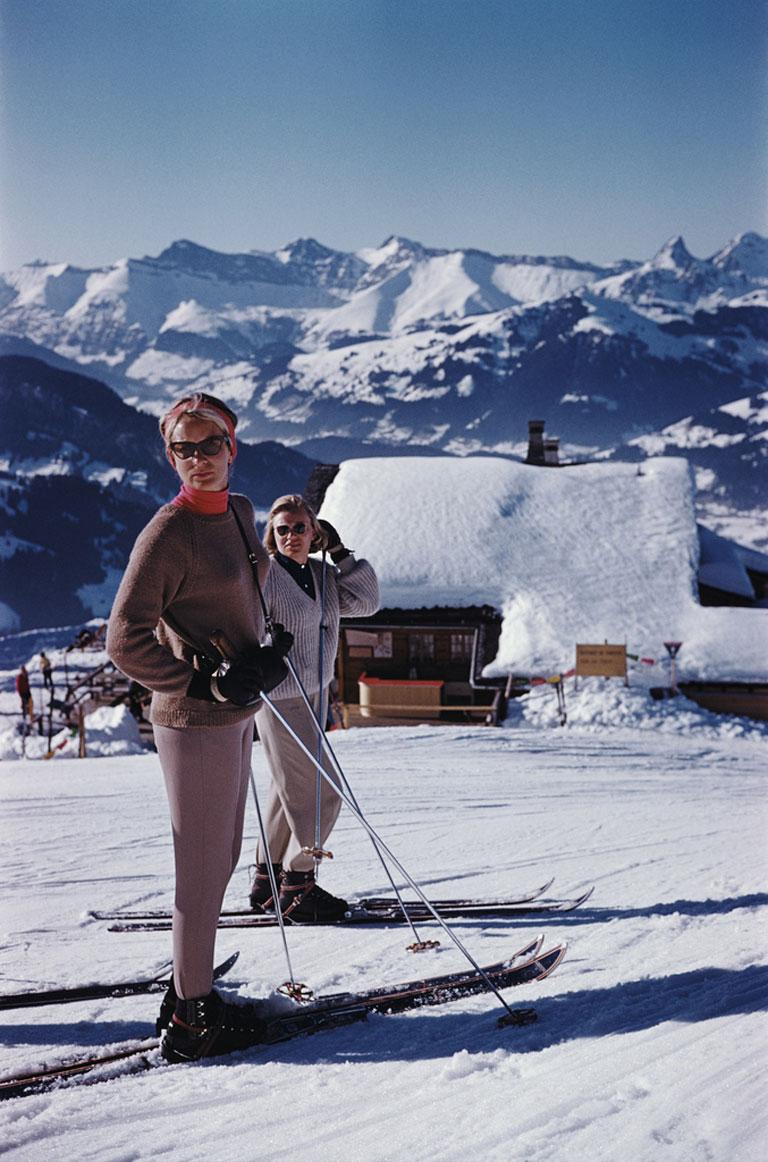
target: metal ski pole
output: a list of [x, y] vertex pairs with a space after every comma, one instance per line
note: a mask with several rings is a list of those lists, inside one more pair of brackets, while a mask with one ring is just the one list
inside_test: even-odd
[[280, 987], [277, 991], [283, 992], [296, 1000], [308, 1000], [308, 992], [305, 986], [295, 980], [286, 934], [286, 927], [279, 903], [279, 891], [273, 865], [254, 777], [252, 770], [248, 773], [257, 815], [260, 836], [266, 858], [269, 879], [275, 905], [275, 910], [286, 960], [290, 980]]
[[[318, 732], [319, 748], [317, 772], [318, 783], [322, 786], [322, 778], [319, 772], [319, 764], [322, 759], [322, 750], [325, 750], [341, 783], [355, 808], [362, 814], [360, 806], [337, 757], [312, 706], [311, 701], [290, 657], [286, 656], [285, 660], [300, 692], [303, 702], [313, 718]], [[422, 940], [407, 909], [397, 886], [375, 837], [371, 835], [371, 841], [387, 878], [396, 897], [404, 918], [409, 927], [414, 938], [414, 944], [406, 946], [409, 951], [423, 951], [440, 946], [440, 942], [435, 940]], [[320, 837], [316, 838], [317, 850], [320, 846]]]
[[[321, 722], [318, 735], [317, 756], [318, 765], [322, 760], [322, 734], [325, 730], [322, 722], [324, 711], [324, 690], [323, 673], [324, 665], [325, 605], [326, 557], [326, 546], [322, 550], [320, 596], [320, 617], [318, 655], [318, 708], [315, 717]], [[317, 880], [320, 865], [321, 835], [322, 781], [318, 767], [316, 775], [315, 851], [314, 860], [314, 872]], [[306, 701], [306, 693], [291, 662], [289, 667]]]
[[[420, 888], [384, 841], [354, 804], [345, 789], [336, 785], [320, 763], [316, 765], [322, 776], [333, 788], [367, 832], [381, 847], [396, 868], [416, 893], [449, 938], [481, 977], [506, 1010], [510, 1021], [515, 1022], [516, 1016], [490, 977], [439, 914]], [[315, 764], [315, 758], [268, 696], [262, 692], [261, 697], [264, 703], [283, 726], [307, 757]]]

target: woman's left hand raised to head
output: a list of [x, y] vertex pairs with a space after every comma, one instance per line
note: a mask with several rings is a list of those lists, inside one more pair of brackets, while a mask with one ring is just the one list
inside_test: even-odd
[[331, 552], [343, 547], [343, 543], [338, 532], [330, 522], [322, 518], [318, 518], [318, 522], [326, 536], [326, 549]]

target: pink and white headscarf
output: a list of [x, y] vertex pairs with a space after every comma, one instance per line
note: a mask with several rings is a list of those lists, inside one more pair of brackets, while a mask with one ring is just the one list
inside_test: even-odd
[[[230, 463], [237, 454], [235, 431], [236, 419], [226, 406], [204, 393], [196, 393], [176, 403], [161, 419], [160, 426], [169, 460], [173, 464], [170, 446], [175, 428], [182, 417], [190, 414], [213, 423], [228, 437], [230, 445]], [[197, 489], [183, 482], [180, 489], [171, 503], [177, 507], [187, 508], [201, 515], [215, 515], [227, 511], [229, 496], [229, 488], [214, 493]]]
[[232, 420], [232, 413], [212, 397], [202, 393], [197, 393], [176, 403], [160, 420], [160, 429], [167, 446], [171, 443], [174, 430], [182, 416], [190, 414], [212, 421], [229, 438], [231, 455], [233, 460], [237, 453], [235, 430], [236, 420]]

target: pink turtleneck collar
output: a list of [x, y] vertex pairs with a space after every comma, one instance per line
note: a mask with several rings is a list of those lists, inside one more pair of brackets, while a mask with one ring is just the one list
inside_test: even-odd
[[209, 491], [197, 489], [183, 483], [178, 493], [171, 503], [176, 506], [188, 509], [198, 514], [207, 515], [215, 515], [227, 512], [229, 497], [229, 488], [219, 491]]

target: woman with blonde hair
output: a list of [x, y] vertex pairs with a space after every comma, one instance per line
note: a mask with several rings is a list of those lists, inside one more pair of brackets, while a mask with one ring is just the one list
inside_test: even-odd
[[[319, 732], [326, 721], [329, 687], [333, 679], [341, 616], [369, 616], [379, 607], [378, 581], [370, 563], [356, 559], [330, 523], [318, 518], [301, 495], [280, 496], [271, 506], [264, 541], [273, 563], [262, 589], [269, 617], [292, 635], [291, 664], [294, 671], [269, 694], [276, 710], [314, 756], [319, 753]], [[322, 777], [319, 785], [317, 769], [269, 706], [262, 704], [256, 711], [256, 724], [270, 768], [271, 782], [264, 818], [265, 842], [260, 838], [250, 896], [251, 907], [256, 911], [275, 910], [269, 860], [279, 889], [279, 907], [284, 916], [295, 923], [318, 923], [339, 920], [348, 908], [347, 902], [328, 893], [316, 883], [314, 869], [337, 818], [342, 801]], [[327, 757], [322, 759], [324, 768], [335, 783], [337, 777]], [[316, 717], [310, 712], [302, 695], [302, 688], [314, 705]], [[322, 561], [309, 556], [323, 550]], [[325, 551], [333, 564], [327, 565]]]
[[[106, 649], [114, 662], [128, 677], [153, 691], [150, 715], [169, 802], [173, 833], [176, 880], [173, 919], [173, 983], [160, 1013], [167, 1020], [161, 1048], [168, 1061], [184, 1061], [228, 1052], [263, 1040], [264, 1026], [255, 1005], [227, 1004], [212, 987], [216, 930], [225, 890], [239, 857], [253, 741], [253, 715], [260, 691], [275, 680], [275, 654], [259, 645], [266, 631], [260, 605], [255, 599], [250, 552], [262, 583], [269, 569], [269, 557], [258, 540], [251, 501], [229, 491], [229, 471], [236, 455], [235, 414], [218, 398], [200, 392], [177, 401], [159, 421], [167, 458], [181, 482], [175, 499], [161, 507], [137, 539], [110, 615]], [[288, 671], [280, 659], [276, 676]]]

